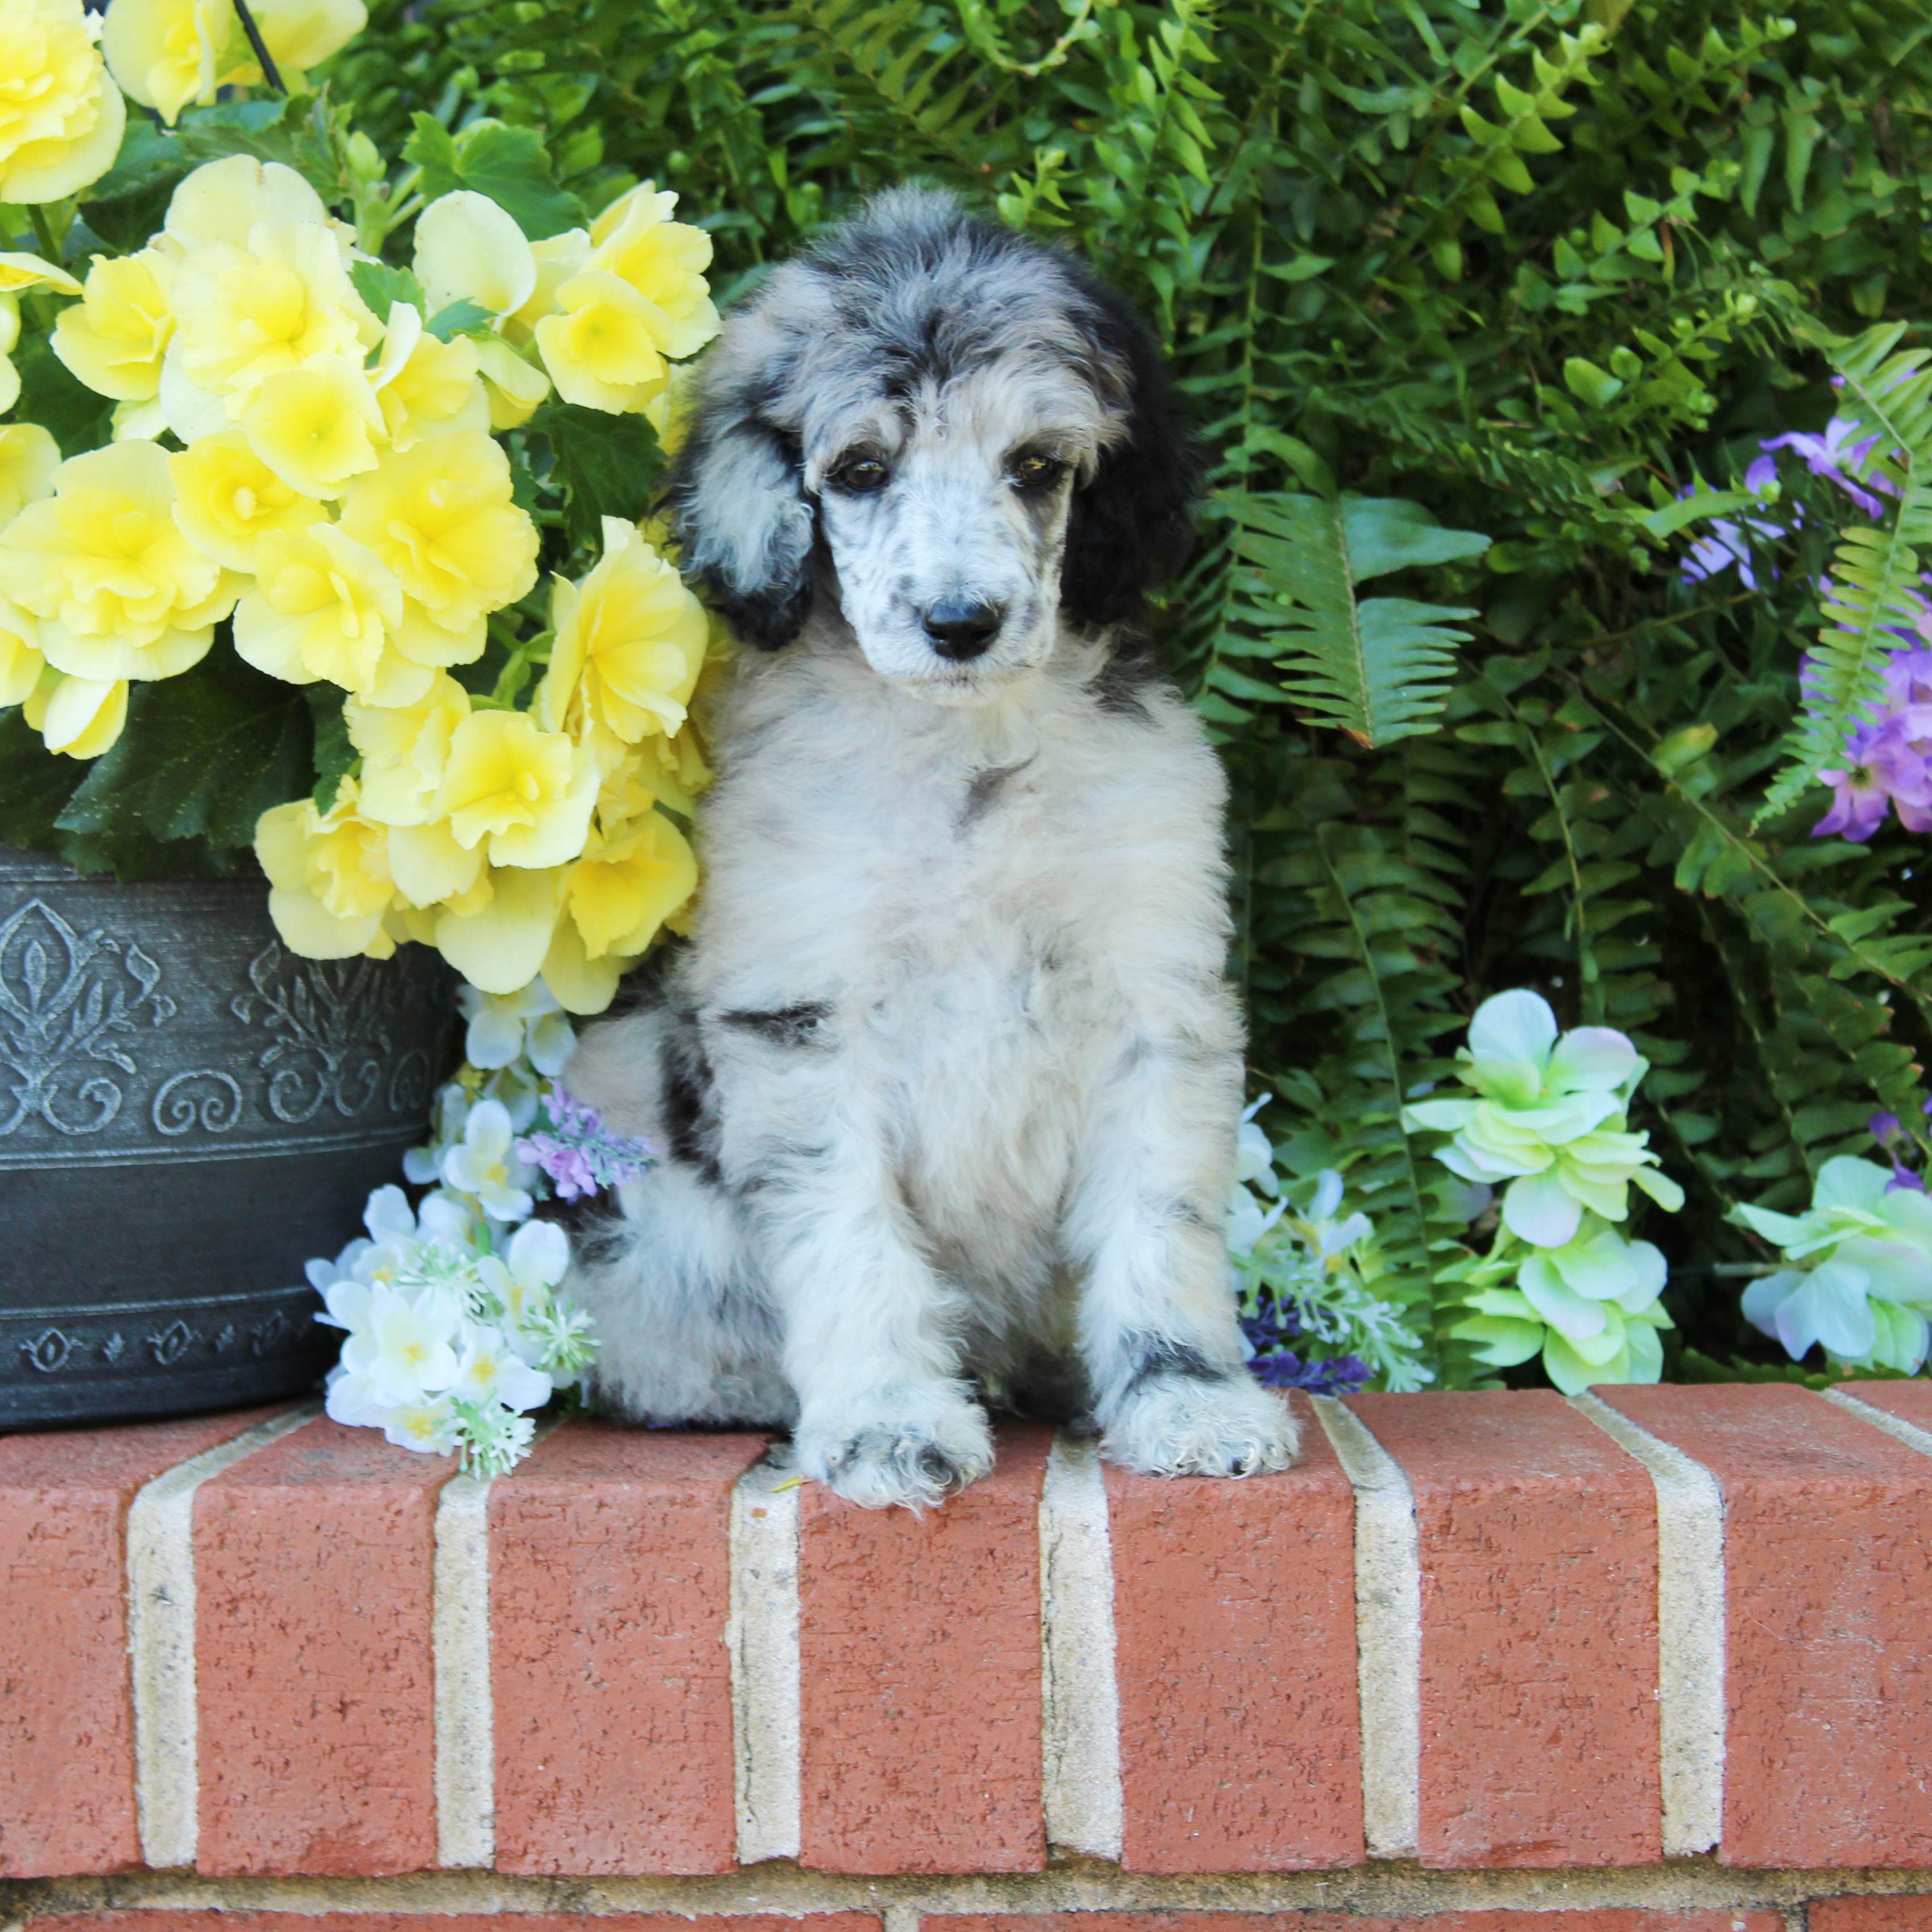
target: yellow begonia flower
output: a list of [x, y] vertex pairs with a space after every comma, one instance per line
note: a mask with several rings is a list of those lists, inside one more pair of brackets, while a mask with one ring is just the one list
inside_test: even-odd
[[350, 740], [362, 760], [362, 809], [366, 815], [394, 826], [417, 826], [428, 821], [446, 768], [452, 736], [471, 710], [468, 693], [446, 674], [437, 673], [424, 696], [406, 706], [376, 707], [351, 699], [344, 707]]
[[652, 192], [647, 184], [625, 196], [598, 218], [591, 232], [595, 246], [586, 268], [614, 274], [634, 289], [649, 304], [657, 347], [666, 356], [679, 360], [694, 354], [717, 334], [720, 322], [704, 272], [712, 260], [712, 242], [704, 230], [668, 219], [677, 198], [674, 194]]
[[[157, 110], [171, 126], [184, 105], [212, 105], [222, 86], [260, 84], [265, 78], [229, 0], [113, 0], [105, 22], [102, 47], [113, 76], [132, 100]], [[304, 70], [338, 50], [367, 20], [360, 0], [256, 0], [250, 10], [285, 86], [292, 94], [304, 92]]]
[[527, 421], [550, 392], [548, 376], [527, 362], [500, 338], [493, 335], [477, 340], [479, 374], [486, 387], [490, 429], [499, 431], [516, 428]]
[[124, 728], [128, 698], [128, 681], [124, 679], [103, 681], [63, 675], [50, 669], [44, 673], [23, 704], [23, 714], [28, 723], [40, 733], [48, 750], [86, 760], [98, 756], [112, 746]]
[[688, 899], [697, 884], [696, 859], [681, 831], [661, 813], [652, 810], [628, 822], [614, 839], [593, 832], [584, 858], [571, 868], [567, 890], [567, 906], [591, 960], [610, 956], [632, 958], [646, 950], [662, 922]]
[[380, 326], [357, 294], [344, 266], [335, 236], [326, 226], [308, 220], [262, 221], [250, 231], [245, 248], [226, 240], [202, 243], [188, 249], [172, 273], [171, 296], [178, 326], [166, 362], [207, 394], [226, 398], [244, 394], [270, 376], [333, 354], [352, 358], [358, 366], [381, 335]]
[[167, 459], [176, 494], [174, 512], [176, 524], [194, 544], [227, 568], [251, 573], [256, 570], [258, 542], [266, 532], [299, 531], [326, 518], [324, 504], [292, 488], [256, 456], [244, 431], [235, 429], [202, 438]]
[[244, 62], [252, 59], [234, 9], [224, 0], [112, 0], [104, 22], [101, 44], [110, 70], [122, 88], [140, 105], [154, 110], [172, 127], [183, 106], [213, 104], [219, 88], [237, 80], [238, 52]]
[[158, 396], [163, 359], [174, 328], [174, 318], [160, 275], [161, 259], [149, 250], [129, 257], [94, 256], [80, 304], [64, 310], [56, 319], [52, 338], [53, 351], [79, 380], [98, 393], [122, 401], [146, 401]]
[[37, 423], [22, 423], [0, 426], [0, 531], [3, 531], [26, 504], [44, 499], [52, 492], [62, 460], [58, 445], [50, 432]]
[[503, 996], [520, 991], [536, 977], [544, 963], [562, 912], [566, 873], [561, 866], [543, 869], [509, 868], [490, 872], [479, 883], [475, 909], [446, 905], [435, 919], [435, 942], [446, 960], [479, 990]]
[[261, 224], [292, 222], [316, 224], [343, 240], [340, 225], [332, 221], [318, 194], [295, 170], [279, 163], [263, 163], [251, 157], [240, 154], [202, 165], [184, 178], [171, 196], [163, 236], [152, 245], [176, 261], [202, 244], [219, 242], [244, 250], [254, 230]]
[[679, 575], [642, 538], [634, 524], [608, 517], [603, 521], [604, 554], [593, 569], [576, 586], [558, 579], [553, 595], [552, 622], [555, 635], [549, 669], [539, 688], [538, 708], [546, 724], [592, 742], [608, 768], [626, 747], [649, 735], [674, 734], [680, 728], [704, 660], [710, 632], [706, 613]]
[[124, 130], [125, 108], [121, 91], [112, 82], [94, 42], [98, 30], [77, 0], [0, 0], [0, 202], [40, 203], [61, 200], [92, 184], [112, 165]]
[[476, 890], [483, 880], [484, 862], [482, 849], [466, 850], [457, 842], [446, 819], [424, 824], [390, 827], [390, 856], [398, 891], [415, 909], [445, 907], [460, 914], [481, 910], [490, 896], [487, 886], [479, 895]]
[[56, 473], [54, 495], [26, 507], [0, 536], [0, 590], [40, 620], [40, 645], [51, 665], [73, 676], [100, 681], [164, 679], [190, 668], [208, 650], [215, 622], [232, 608], [240, 580], [190, 544], [176, 525], [167, 456], [154, 444], [130, 441], [68, 460]]
[[566, 401], [612, 413], [641, 410], [664, 387], [669, 368], [659, 347], [653, 308], [631, 284], [606, 271], [579, 273], [558, 290], [560, 310], [538, 322], [535, 335], [549, 375]]
[[22, 704], [32, 694], [44, 669], [44, 659], [37, 646], [38, 628], [32, 616], [0, 599], [0, 708]]
[[50, 286], [64, 293], [77, 294], [81, 285], [64, 271], [29, 254], [0, 253], [0, 410], [11, 407], [20, 393], [20, 380], [9, 358], [19, 339], [20, 326], [18, 296], [21, 290], [37, 286]]
[[502, 332], [511, 341], [523, 344], [532, 340], [537, 321], [556, 310], [558, 288], [586, 266], [592, 244], [588, 231], [578, 228], [530, 244], [536, 268], [536, 280], [530, 294], [521, 306], [503, 319]]
[[274, 807], [262, 816], [256, 827], [255, 854], [271, 884], [269, 912], [283, 939], [298, 955], [315, 958], [339, 958], [363, 953], [385, 958], [394, 949], [383, 921], [394, 890], [387, 854], [387, 830], [361, 818], [354, 779], [344, 778], [329, 812], [320, 814], [311, 799]]
[[380, 556], [437, 627], [462, 639], [472, 658], [482, 649], [482, 622], [488, 614], [524, 596], [535, 583], [538, 536], [529, 516], [514, 503], [508, 460], [501, 446], [480, 430], [466, 430], [436, 437], [406, 453], [388, 457], [372, 472], [352, 484], [343, 500], [341, 526]]
[[566, 864], [582, 853], [598, 794], [600, 774], [592, 754], [560, 734], [544, 732], [525, 713], [494, 709], [473, 712], [458, 724], [453, 734], [434, 815], [448, 818], [456, 840], [466, 850], [484, 846], [493, 867], [542, 868]]
[[460, 190], [442, 196], [424, 209], [416, 224], [413, 260], [431, 317], [454, 302], [468, 299], [496, 316], [515, 312], [531, 298], [538, 280], [537, 262], [531, 246], [512, 218], [497, 202], [474, 190]]
[[426, 332], [418, 310], [400, 302], [392, 307], [380, 356], [369, 376], [392, 448], [401, 454], [427, 438], [462, 428], [484, 429], [488, 420], [488, 401], [478, 376], [478, 345], [460, 335], [445, 344]]
[[326, 355], [269, 376], [256, 387], [242, 421], [248, 446], [261, 462], [290, 488], [304, 495], [326, 500], [338, 496], [350, 478], [375, 470], [378, 463], [377, 440], [386, 434], [382, 413], [359, 358], [347, 355]]
[[402, 592], [394, 576], [370, 552], [335, 526], [322, 520], [303, 530], [265, 532], [258, 542], [256, 585], [236, 607], [233, 635], [237, 653], [257, 669], [291, 683], [332, 681], [368, 704], [414, 704], [430, 688], [434, 673], [406, 660], [392, 641], [402, 622]]

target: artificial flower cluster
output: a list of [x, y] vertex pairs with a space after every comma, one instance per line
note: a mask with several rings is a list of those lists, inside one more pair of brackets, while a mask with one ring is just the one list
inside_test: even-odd
[[[325, 1321], [346, 1332], [341, 1360], [328, 1380], [328, 1414], [344, 1424], [380, 1427], [390, 1442], [424, 1453], [455, 1453], [480, 1474], [502, 1474], [527, 1450], [534, 1429], [532, 1412], [579, 1381], [596, 1352], [586, 1316], [560, 1291], [572, 1258], [563, 1228], [532, 1216], [553, 1179], [566, 1199], [641, 1173], [651, 1156], [641, 1143], [607, 1133], [592, 1110], [573, 1103], [553, 1082], [574, 1043], [567, 1018], [538, 988], [505, 1000], [466, 992], [468, 1061], [438, 1096], [432, 1142], [406, 1157], [407, 1178], [430, 1189], [413, 1210], [400, 1186], [385, 1186], [369, 1197], [363, 1236], [333, 1259], [310, 1262], [308, 1276], [326, 1301]], [[572, 1122], [566, 1185], [537, 1135], [520, 1138], [546, 1118]]]
[[[674, 368], [716, 334], [706, 235], [671, 218], [676, 196], [643, 184], [581, 226], [535, 239], [491, 196], [464, 186], [419, 204], [406, 266], [368, 254], [296, 169], [239, 153], [189, 172], [146, 246], [71, 265], [31, 254], [0, 254], [0, 352], [12, 348], [26, 293], [68, 370], [113, 406], [112, 441], [64, 460], [51, 434], [31, 422], [0, 429], [0, 706], [18, 705], [50, 750], [91, 760], [121, 739], [134, 687], [188, 673], [214, 650], [320, 694], [317, 741], [338, 744], [315, 795], [268, 811], [256, 837], [283, 938], [308, 957], [384, 956], [406, 939], [434, 944], [475, 986], [508, 994], [538, 977], [572, 1011], [595, 1012], [696, 885], [683, 826], [708, 774], [686, 718], [714, 631], [676, 571], [630, 520], [603, 517], [601, 557], [535, 608], [542, 543], [526, 450], [505, 446], [547, 400], [664, 425]], [[74, 193], [115, 160], [124, 117], [120, 88], [166, 122], [236, 85], [296, 83], [363, 24], [362, 0], [267, 0], [255, 10], [268, 74], [229, 0], [112, 0], [103, 34], [72, 0], [8, 0], [18, 32], [0, 48], [0, 197], [14, 202]]]
[[1343, 1180], [1334, 1169], [1319, 1172], [1305, 1204], [1293, 1198], [1312, 1184], [1285, 1182], [1276, 1170], [1274, 1150], [1255, 1118], [1271, 1096], [1264, 1095], [1243, 1114], [1228, 1234], [1229, 1272], [1252, 1373], [1267, 1387], [1302, 1388], [1316, 1394], [1345, 1392], [1370, 1383], [1396, 1391], [1416, 1390], [1434, 1378], [1420, 1360], [1420, 1344], [1398, 1307], [1374, 1292], [1382, 1268], [1369, 1218], [1359, 1211], [1342, 1216]]
[[1658, 1330], [1672, 1324], [1658, 1304], [1668, 1270], [1658, 1249], [1622, 1234], [1633, 1184], [1667, 1212], [1682, 1206], [1682, 1190], [1658, 1171], [1646, 1134], [1629, 1132], [1626, 1111], [1648, 1066], [1626, 1036], [1609, 1028], [1580, 1027], [1560, 1035], [1550, 1005], [1535, 993], [1517, 988], [1484, 1001], [1472, 1020], [1460, 1077], [1476, 1097], [1424, 1100], [1404, 1109], [1405, 1127], [1451, 1135], [1436, 1157], [1462, 1179], [1501, 1188], [1499, 1226], [1492, 1248], [1464, 1270], [1471, 1315], [1450, 1332], [1477, 1345], [1478, 1359], [1492, 1366], [1509, 1366], [1538, 1355], [1557, 1388], [1573, 1394], [1594, 1382], [1657, 1382], [1663, 1364]]
[[[1891, 1172], [1868, 1160], [1842, 1156], [1826, 1162], [1817, 1174], [1810, 1208], [1796, 1216], [1741, 1204], [1732, 1218], [1782, 1250], [1785, 1267], [1753, 1282], [1742, 1298], [1746, 1318], [1798, 1360], [1816, 1346], [1836, 1367], [1916, 1374], [1926, 1362], [1932, 1331], [1932, 1207], [1919, 1178], [1894, 1162]], [[1874, 1130], [1884, 1144], [1897, 1136], [1896, 1118], [1874, 1116]]]

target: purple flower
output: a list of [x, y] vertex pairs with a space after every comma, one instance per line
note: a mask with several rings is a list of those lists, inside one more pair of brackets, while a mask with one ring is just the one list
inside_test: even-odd
[[1354, 1356], [1304, 1362], [1286, 1346], [1303, 1334], [1303, 1325], [1294, 1304], [1269, 1298], [1258, 1315], [1242, 1318], [1240, 1327], [1256, 1352], [1249, 1365], [1251, 1372], [1264, 1387], [1302, 1389], [1310, 1394], [1348, 1393], [1360, 1388], [1374, 1372]]
[[[1888, 1112], [1874, 1113], [1868, 1120], [1868, 1130], [1892, 1163], [1893, 1175], [1885, 1191], [1925, 1191], [1925, 1182], [1919, 1175], [1905, 1166], [1900, 1157], [1900, 1150], [1893, 1143], [1903, 1138], [1902, 1125], [1898, 1116]], [[1925, 1103], [1924, 1111], [1932, 1114], [1932, 1100]]]
[[1811, 836], [1841, 836], [1853, 843], [1868, 840], [1888, 814], [1892, 795], [1885, 782], [1886, 771], [1873, 755], [1884, 728], [1868, 724], [1855, 729], [1846, 742], [1846, 764], [1842, 767], [1822, 770], [1818, 776], [1834, 790], [1834, 802], [1826, 815], [1814, 826]]
[[572, 1100], [560, 1087], [553, 1087], [542, 1096], [538, 1130], [515, 1143], [520, 1158], [537, 1166], [550, 1178], [560, 1198], [567, 1202], [581, 1199], [637, 1177], [655, 1161], [655, 1151], [644, 1140], [616, 1135], [606, 1128], [595, 1109]]
[[[1845, 472], [1859, 469], [1879, 438], [1875, 433], [1855, 443], [1849, 441], [1853, 425], [1850, 421], [1834, 416], [1822, 435], [1795, 431], [1761, 442], [1760, 448], [1767, 452], [1790, 448], [1802, 455], [1812, 475], [1828, 478], [1850, 496], [1868, 517], [1879, 518], [1883, 506], [1877, 496], [1851, 479]], [[1872, 488], [1886, 494], [1897, 495], [1896, 488], [1881, 476], [1871, 478]]]

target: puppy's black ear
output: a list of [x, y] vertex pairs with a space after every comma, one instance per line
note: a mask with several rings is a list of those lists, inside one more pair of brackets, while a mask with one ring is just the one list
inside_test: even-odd
[[704, 586], [710, 601], [742, 639], [766, 650], [776, 650], [796, 638], [808, 612], [816, 516], [803, 488], [801, 456], [796, 439], [770, 422], [760, 406], [773, 388], [769, 374], [739, 362], [721, 362], [701, 374], [687, 440], [674, 465], [670, 481], [670, 507], [684, 568]]
[[1061, 608], [1071, 622], [1089, 628], [1126, 620], [1138, 614], [1148, 593], [1174, 577], [1186, 563], [1192, 542], [1195, 506], [1202, 486], [1202, 465], [1187, 418], [1150, 332], [1117, 292], [1088, 279], [1096, 366], [1118, 371], [1125, 388], [1126, 435], [1102, 454], [1094, 476], [1076, 490], [1072, 502], [1061, 580]]

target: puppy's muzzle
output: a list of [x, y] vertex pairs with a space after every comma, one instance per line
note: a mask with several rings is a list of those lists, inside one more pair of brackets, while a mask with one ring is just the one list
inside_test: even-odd
[[964, 662], [982, 656], [992, 646], [999, 634], [1005, 614], [1003, 607], [962, 598], [942, 598], [928, 608], [922, 618], [923, 628], [935, 653], [951, 662]]

